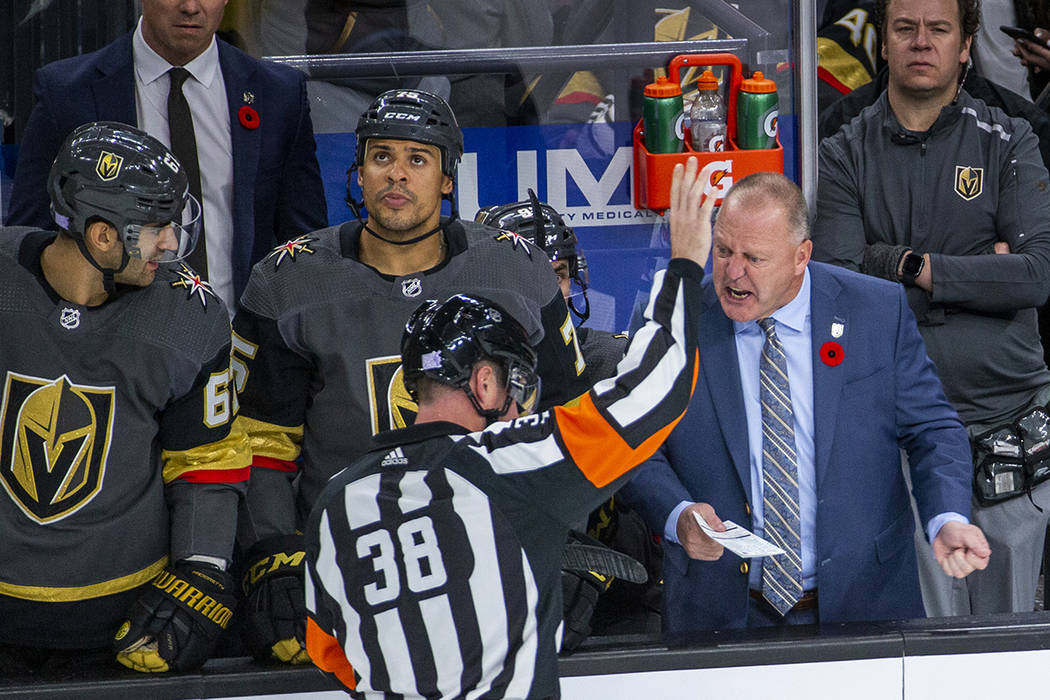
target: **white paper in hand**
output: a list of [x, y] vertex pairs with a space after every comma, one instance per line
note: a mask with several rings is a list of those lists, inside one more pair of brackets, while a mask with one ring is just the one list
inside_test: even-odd
[[691, 511], [698, 524], [705, 533], [724, 547], [743, 558], [763, 557], [784, 554], [782, 549], [729, 520], [723, 521], [727, 531], [722, 532], [714, 531], [698, 512]]

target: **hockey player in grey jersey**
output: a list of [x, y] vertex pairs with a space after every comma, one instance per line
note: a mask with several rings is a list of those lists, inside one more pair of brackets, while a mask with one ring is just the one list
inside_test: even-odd
[[0, 558], [0, 673], [15, 673], [84, 658], [114, 658], [138, 671], [188, 670], [202, 665], [233, 611], [232, 578], [225, 571], [234, 543], [236, 506], [248, 475], [249, 454], [244, 434], [232, 428], [229, 319], [221, 302], [181, 260], [193, 249], [200, 213], [178, 162], [161, 143], [134, 127], [108, 122], [83, 125], [70, 135], [53, 165], [48, 186], [59, 233], [23, 228], [5, 230], [0, 240], [0, 323], [10, 330], [0, 334], [0, 369], [3, 373], [4, 399], [0, 414], [0, 516], [4, 537]]
[[523, 328], [493, 302], [462, 295], [422, 305], [406, 327], [402, 346], [407, 386], [420, 401], [417, 424], [376, 437], [373, 450], [330, 481], [311, 515], [307, 531], [308, 650], [316, 665], [343, 683], [354, 698], [558, 698], [557, 651], [561, 630], [560, 550], [570, 525], [611, 494], [633, 466], [650, 455], [682, 416], [695, 386], [701, 270], [709, 252], [713, 196], [699, 204], [714, 165], [697, 174], [695, 157], [686, 167], [676, 166], [671, 195], [672, 262], [655, 279], [647, 313], [648, 323], [636, 336], [617, 376], [600, 382], [577, 403], [518, 418], [535, 378], [535, 357]]
[[[301, 539], [295, 535], [328, 479], [367, 449], [372, 434], [412, 424], [417, 405], [403, 385], [399, 344], [404, 323], [421, 301], [466, 292], [492, 298], [521, 321], [537, 351], [546, 405], [560, 403], [585, 393], [584, 368], [571, 319], [545, 254], [519, 236], [457, 218], [453, 194], [455, 171], [463, 150], [462, 134], [449, 107], [441, 98], [419, 90], [391, 90], [380, 96], [358, 122], [355, 163], [348, 181], [348, 201], [358, 211], [349, 184], [359, 184], [368, 218], [313, 232], [281, 246], [255, 266], [234, 322], [234, 363], [239, 370], [240, 420], [249, 434], [254, 454], [252, 476], [238, 537], [248, 552], [246, 640], [258, 657], [303, 662]], [[442, 199], [452, 200], [451, 217], [441, 216]]]

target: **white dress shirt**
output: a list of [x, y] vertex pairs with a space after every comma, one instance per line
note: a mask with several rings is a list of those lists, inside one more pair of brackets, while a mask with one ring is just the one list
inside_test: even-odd
[[[234, 312], [232, 256], [233, 224], [232, 214], [233, 192], [233, 164], [230, 114], [223, 75], [220, 69], [217, 44], [214, 38], [204, 52], [184, 66], [191, 75], [183, 85], [183, 93], [192, 112], [200, 172], [207, 248], [208, 281], [216, 293], [226, 304], [230, 315]], [[139, 127], [170, 147], [171, 143], [167, 110], [167, 102], [170, 83], [168, 72], [173, 66], [153, 50], [142, 37], [141, 18], [133, 39], [137, 121]]]

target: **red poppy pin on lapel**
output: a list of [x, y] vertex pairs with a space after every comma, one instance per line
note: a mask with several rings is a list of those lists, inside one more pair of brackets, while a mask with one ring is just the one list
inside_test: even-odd
[[833, 367], [837, 366], [842, 363], [844, 356], [844, 352], [842, 346], [838, 343], [833, 341], [829, 341], [822, 344], [819, 352], [822, 362], [827, 365]]
[[250, 130], [254, 130], [258, 128], [260, 124], [260, 119], [256, 110], [248, 105], [243, 105], [238, 111], [238, 119], [243, 127]]
[[240, 107], [238, 111], [238, 118], [241, 125], [245, 128], [250, 130], [254, 130], [258, 128], [260, 124], [259, 114], [251, 105], [254, 101], [254, 95], [247, 91], [241, 94], [243, 99], [246, 104]]

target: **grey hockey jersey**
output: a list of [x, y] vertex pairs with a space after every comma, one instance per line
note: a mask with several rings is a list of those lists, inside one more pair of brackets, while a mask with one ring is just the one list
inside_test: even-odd
[[[489, 298], [506, 308], [524, 325], [539, 353], [544, 407], [567, 401], [585, 392], [584, 363], [568, 313], [546, 255], [519, 236], [470, 222], [456, 221], [444, 225], [449, 254], [443, 264], [424, 272], [395, 277], [382, 275], [356, 259], [361, 223], [352, 222], [311, 233], [278, 247], [254, 269], [234, 322], [234, 361], [240, 392], [240, 420], [252, 442], [254, 471], [244, 520], [252, 525], [239, 536], [244, 544], [301, 528], [312, 504], [329, 478], [365, 452], [373, 434], [413, 423], [416, 407], [403, 385], [399, 352], [405, 321], [423, 301], [465, 292]], [[292, 496], [291, 478], [298, 474], [297, 518], [287, 504]]]
[[0, 521], [4, 542], [0, 552], [0, 643], [81, 648], [108, 645], [125, 615], [129, 599], [168, 563], [169, 553], [231, 555], [234, 521], [228, 521], [225, 539], [199, 521], [172, 533], [167, 499], [182, 498], [171, 489], [241, 489], [248, 475], [248, 452], [244, 435], [232, 431], [233, 403], [229, 385], [229, 320], [219, 299], [187, 273], [161, 265], [151, 286], [127, 290], [98, 307], [84, 307], [60, 299], [45, 282], [39, 265], [40, 253], [55, 233], [7, 228], [0, 240], [0, 358], [4, 396], [0, 408]]

